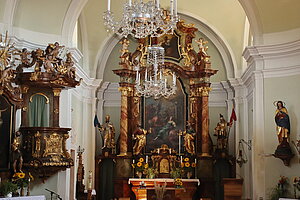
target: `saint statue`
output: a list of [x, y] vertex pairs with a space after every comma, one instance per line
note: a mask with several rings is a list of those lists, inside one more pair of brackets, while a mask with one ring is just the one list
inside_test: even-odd
[[184, 145], [186, 152], [187, 152], [193, 155], [195, 154], [195, 139], [196, 133], [194, 129], [192, 127], [191, 121], [190, 123], [189, 121], [187, 122], [186, 131], [183, 132], [184, 141]]
[[108, 148], [109, 149], [114, 149], [115, 147], [115, 129], [113, 125], [110, 121], [110, 116], [108, 115], [106, 115], [105, 120], [105, 124], [101, 125], [99, 128], [100, 132], [102, 132], [104, 141], [102, 149]]
[[21, 145], [21, 140], [20, 135], [21, 137], [21, 132], [17, 131], [15, 134], [15, 136], [11, 145], [12, 151], [12, 160], [13, 170], [15, 174], [18, 171], [22, 172], [23, 159], [22, 156], [20, 149]]
[[142, 149], [145, 147], [146, 143], [146, 135], [150, 133], [151, 133], [151, 129], [148, 131], [144, 129], [142, 129], [140, 124], [138, 124], [136, 129], [133, 134], [133, 139], [135, 142], [133, 148], [133, 153], [134, 155], [138, 155], [141, 154]]
[[288, 112], [287, 110], [284, 106], [282, 101], [276, 101], [278, 102], [273, 102], [276, 103], [277, 108], [275, 114], [275, 120], [277, 127], [276, 127], [279, 144], [281, 144], [284, 139], [286, 139], [287, 142], [288, 140], [288, 139], [290, 131], [290, 122]]
[[220, 120], [217, 124], [217, 125], [214, 130], [215, 133], [214, 136], [217, 136], [217, 149], [225, 150], [227, 149], [228, 135], [228, 126], [231, 127], [232, 123], [230, 123], [226, 122], [223, 116], [223, 115], [220, 114]]

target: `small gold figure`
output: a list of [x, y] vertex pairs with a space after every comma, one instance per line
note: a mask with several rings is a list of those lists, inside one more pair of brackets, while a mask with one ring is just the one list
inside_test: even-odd
[[194, 145], [196, 133], [194, 129], [192, 127], [191, 121], [190, 123], [188, 120], [187, 125], [186, 131], [183, 132], [184, 141], [184, 145], [185, 149], [189, 154], [194, 155], [195, 153], [195, 145]]
[[146, 143], [146, 135], [152, 132], [151, 128], [149, 131], [148, 131], [144, 129], [142, 129], [140, 124], [137, 125], [137, 129], [138, 130], [134, 131], [133, 136], [133, 140], [135, 141], [133, 149], [133, 154], [136, 155], [141, 154], [142, 149], [145, 147]]
[[21, 140], [20, 135], [21, 137], [21, 132], [17, 131], [13, 140], [13, 143], [11, 144], [12, 152], [12, 160], [13, 170], [15, 174], [18, 171], [22, 172], [22, 168], [23, 160], [22, 155], [20, 150], [21, 144]]
[[102, 132], [104, 140], [102, 149], [108, 148], [109, 149], [114, 149], [115, 147], [115, 129], [113, 125], [110, 121], [110, 116], [108, 115], [106, 115], [105, 120], [105, 124], [101, 125], [99, 128], [100, 132]]

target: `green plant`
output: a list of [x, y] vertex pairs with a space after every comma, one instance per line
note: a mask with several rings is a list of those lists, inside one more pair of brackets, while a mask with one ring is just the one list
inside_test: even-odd
[[287, 180], [288, 180], [287, 177], [281, 176], [276, 186], [277, 187], [274, 187], [271, 191], [270, 196], [270, 200], [279, 200], [277, 199], [282, 198], [287, 197], [288, 193], [288, 188], [289, 184]]
[[0, 186], [0, 191], [1, 195], [5, 196], [10, 193], [15, 192], [18, 188], [17, 184], [10, 182], [2, 182]]
[[175, 169], [171, 170], [170, 174], [172, 178], [177, 179], [175, 178], [180, 178], [182, 174], [182, 172], [181, 168], [173, 168]]
[[146, 174], [146, 177], [149, 178], [154, 178], [158, 173], [159, 172], [155, 169], [150, 167], [148, 169], [147, 167], [144, 171], [144, 174]]

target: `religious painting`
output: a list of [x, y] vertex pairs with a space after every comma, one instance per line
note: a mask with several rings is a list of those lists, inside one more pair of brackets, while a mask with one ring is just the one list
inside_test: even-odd
[[179, 63], [182, 58], [180, 50], [180, 35], [177, 34], [175, 30], [174, 33], [175, 34], [167, 34], [162, 36], [158, 38], [158, 44], [159, 44], [164, 48], [165, 52], [165, 59], [166, 61], [170, 60]]
[[146, 152], [149, 153], [153, 150], [157, 148], [161, 147], [162, 144], [166, 144], [169, 147], [175, 149], [178, 153], [179, 149], [179, 138], [178, 133], [185, 128], [186, 116], [186, 95], [183, 91], [181, 85], [177, 79], [177, 90], [176, 94], [168, 99], [164, 98], [157, 99], [151, 98], [145, 98], [144, 103], [144, 125], [145, 129], [150, 130], [151, 128], [151, 133], [147, 135]]
[[4, 96], [0, 95], [0, 159], [0, 171], [4, 171], [9, 169], [10, 157], [10, 153], [11, 147], [10, 149], [12, 131], [13, 129], [13, 116], [14, 118], [13, 109], [14, 108]]

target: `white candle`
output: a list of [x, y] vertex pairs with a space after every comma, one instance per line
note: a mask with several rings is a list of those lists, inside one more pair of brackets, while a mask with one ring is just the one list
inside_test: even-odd
[[146, 163], [148, 163], [148, 154], [146, 157]]
[[147, 79], [147, 69], [146, 67], [145, 78], [145, 82]]
[[133, 5], [132, 4], [132, 1], [130, 0], [129, 1], [129, 6]]
[[156, 7], [159, 8], [159, 0], [156, 0]]
[[195, 157], [195, 162], [197, 165], [197, 159]]
[[173, 73], [173, 84], [175, 87], [176, 83], [176, 76], [174, 71]]
[[160, 153], [160, 149], [158, 147], [158, 155]]
[[175, 1], [174, 6], [174, 13], [176, 17], [177, 15], [177, 0], [173, 0]]
[[111, 0], [108, 0], [107, 10], [110, 11], [110, 8]]
[[139, 81], [139, 79], [138, 81], [139, 75], [138, 69], [136, 72], [136, 81], [135, 81], [137, 85]]
[[170, 1], [171, 5], [170, 14], [173, 15], [174, 5], [173, 4], [173, 0]]
[[180, 161], [182, 164], [182, 156], [180, 156], [181, 161]]
[[179, 156], [181, 152], [181, 135], [179, 133]]
[[133, 158], [133, 163], [134, 165], [135, 161]]
[[171, 154], [171, 149], [169, 149], [169, 154]]

